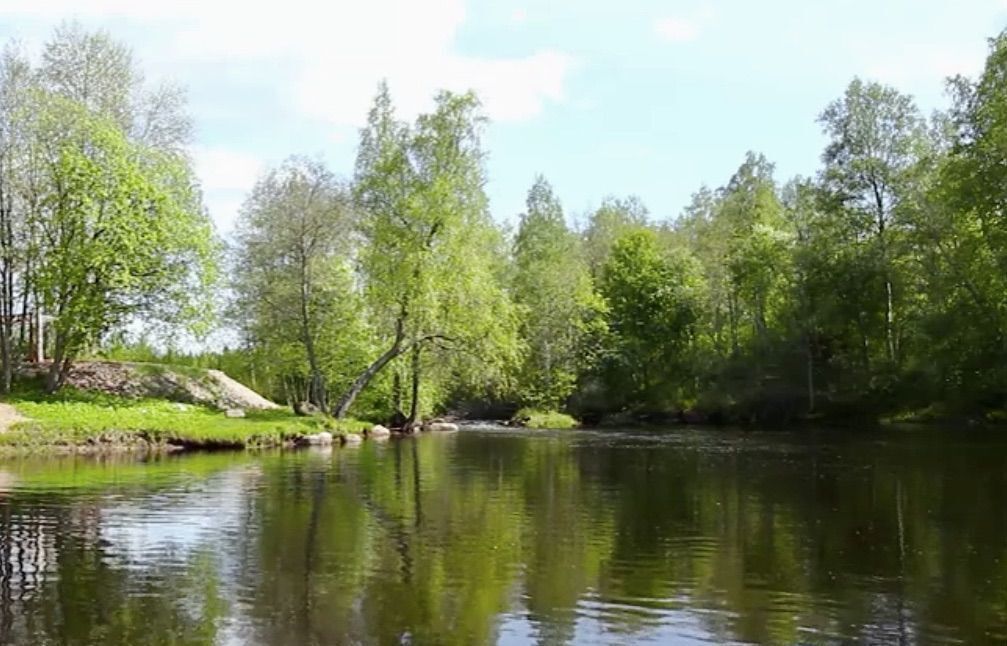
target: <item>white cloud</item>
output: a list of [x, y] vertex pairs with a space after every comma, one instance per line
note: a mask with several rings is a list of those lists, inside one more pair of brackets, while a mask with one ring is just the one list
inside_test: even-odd
[[868, 51], [864, 53], [864, 69], [867, 77], [897, 86], [906, 86], [910, 89], [919, 84], [936, 82], [943, 83], [943, 79], [960, 74], [972, 77], [981, 71], [986, 53], [981, 47], [973, 47], [969, 49], [939, 49], [930, 44], [925, 44], [920, 46], [904, 45], [898, 52], [892, 53], [887, 52], [881, 53]]
[[511, 21], [516, 24], [522, 24], [526, 22], [528, 17], [527, 10], [523, 8], [516, 8], [511, 14]]
[[[465, 0], [327, 0], [173, 0], [164, 2], [140, 0], [0, 0], [0, 20], [8, 32], [37, 35], [42, 24], [54, 26], [64, 19], [78, 19], [90, 27], [106, 27], [134, 48], [146, 69], [192, 86], [221, 88], [221, 93], [197, 96], [199, 109], [194, 115], [201, 130], [209, 123], [234, 123], [247, 115], [269, 113], [275, 123], [303, 124], [304, 129], [323, 128], [319, 139], [340, 146], [351, 145], [353, 129], [362, 125], [379, 81], [387, 78], [400, 116], [409, 119], [430, 106], [436, 90], [477, 90], [488, 116], [495, 121], [519, 121], [536, 117], [548, 104], [565, 101], [564, 87], [575, 60], [563, 52], [542, 49], [523, 56], [478, 57], [458, 53], [453, 45], [466, 16]], [[230, 148], [204, 147], [193, 151], [196, 169], [202, 183], [205, 201], [220, 230], [230, 231], [243, 198], [265, 167], [263, 159]], [[213, 132], [218, 142], [241, 134]], [[519, 9], [511, 17], [519, 23], [527, 16]], [[240, 123], [255, 128], [252, 116]]]
[[656, 33], [664, 40], [671, 42], [689, 42], [697, 39], [700, 31], [698, 23], [694, 20], [686, 18], [677, 17], [670, 17], [656, 21], [654, 28]]
[[498, 121], [521, 120], [536, 116], [549, 101], [561, 101], [573, 58], [563, 53], [545, 50], [520, 57], [480, 58], [458, 54], [453, 48], [454, 39], [465, 19], [465, 0], [375, 0], [360, 2], [353, 0], [264, 2], [260, 0], [175, 0], [171, 2], [139, 2], [135, 0], [3, 0], [0, 17], [20, 15], [58, 20], [71, 15], [86, 19], [115, 17], [144, 29], [156, 29], [159, 39], [166, 39], [171, 51], [156, 54], [181, 63], [206, 62], [208, 75], [214, 62], [281, 62], [293, 72], [286, 78], [268, 80], [281, 86], [272, 88], [278, 95], [290, 97], [290, 109], [340, 125], [361, 125], [366, 115], [366, 109], [380, 79], [388, 79], [397, 104], [406, 118], [426, 106], [436, 89], [475, 89], [482, 96], [488, 116]]
[[[555, 51], [544, 51], [525, 58], [504, 60], [460, 58], [439, 54], [411, 64], [405, 62], [385, 68], [385, 74], [379, 69], [361, 68], [339, 76], [337, 82], [332, 82], [330, 68], [325, 65], [310, 66], [299, 80], [293, 98], [301, 110], [310, 115], [339, 125], [360, 123], [381, 78], [388, 80], [398, 111], [407, 117], [430, 108], [435, 90], [439, 88], [460, 91], [474, 89], [479, 95], [490, 118], [499, 121], [518, 121], [528, 119], [540, 113], [547, 101], [560, 102], [564, 97], [564, 80], [573, 63], [569, 56]], [[420, 67], [434, 65], [439, 71], [436, 83], [431, 83]]]
[[697, 5], [690, 11], [677, 15], [660, 18], [653, 23], [653, 28], [658, 37], [668, 42], [679, 43], [696, 41], [702, 33], [716, 17], [716, 11], [713, 6], [706, 1], [701, 4]]
[[197, 147], [193, 152], [194, 167], [201, 182], [205, 203], [219, 231], [229, 233], [232, 229], [244, 198], [266, 166], [263, 160], [253, 155], [221, 147]]
[[194, 164], [204, 190], [219, 190], [246, 189], [254, 183], [265, 166], [262, 160], [255, 156], [221, 147], [197, 147], [193, 152]]
[[204, 193], [204, 202], [209, 213], [212, 218], [218, 232], [226, 236], [232, 232], [240, 210], [244, 200], [245, 190], [211, 191]]

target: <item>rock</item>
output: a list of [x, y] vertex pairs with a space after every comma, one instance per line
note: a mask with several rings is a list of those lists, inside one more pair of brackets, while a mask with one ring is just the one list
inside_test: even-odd
[[694, 409], [687, 409], [680, 412], [679, 416], [682, 423], [689, 424], [703, 424], [708, 423], [709, 420], [705, 414]]
[[314, 434], [310, 434], [306, 436], [307, 444], [323, 446], [331, 445], [333, 441], [333, 435], [329, 432], [324, 431]]
[[348, 433], [342, 436], [342, 441], [344, 445], [352, 445], [354, 446], [362, 444], [362, 436], [358, 434], [352, 433]]
[[225, 411], [225, 416], [229, 418], [245, 418], [245, 410], [238, 408], [230, 408]]
[[317, 406], [307, 401], [301, 401], [295, 403], [293, 407], [295, 414], [299, 416], [311, 416], [316, 415], [320, 412]]
[[459, 429], [458, 425], [450, 422], [430, 422], [424, 426], [424, 430], [432, 432], [457, 432]]
[[377, 424], [372, 427], [367, 434], [371, 437], [376, 438], [388, 437], [391, 433], [391, 431], [383, 425]]

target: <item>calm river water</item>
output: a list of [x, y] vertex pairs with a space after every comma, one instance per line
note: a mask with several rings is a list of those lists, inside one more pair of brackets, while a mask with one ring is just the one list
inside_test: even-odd
[[125, 457], [28, 459], [0, 461], [0, 643], [27, 644], [646, 644], [755, 642], [764, 643], [1007, 643], [1007, 433], [912, 431], [749, 433], [713, 429], [660, 432], [529, 432], [466, 429], [454, 435], [426, 436], [327, 452], [221, 453], [139, 460]]

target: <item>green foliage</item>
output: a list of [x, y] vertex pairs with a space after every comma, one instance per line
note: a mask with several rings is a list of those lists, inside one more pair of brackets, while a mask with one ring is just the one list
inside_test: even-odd
[[580, 425], [576, 419], [567, 414], [555, 411], [534, 409], [535, 408], [522, 408], [515, 413], [512, 419], [517, 423], [525, 427], [535, 429], [552, 429], [561, 430], [575, 428]]
[[513, 298], [520, 311], [524, 359], [517, 378], [520, 400], [544, 407], [560, 407], [573, 392], [581, 375], [593, 367], [588, 353], [590, 336], [599, 334], [604, 324], [602, 314], [604, 306], [595, 292], [580, 240], [566, 225], [561, 205], [546, 180], [540, 176], [528, 193], [527, 211], [522, 217], [514, 245], [514, 275]]
[[114, 125], [59, 97], [47, 96], [38, 118], [38, 144], [41, 154], [52, 161], [44, 169], [42, 205], [37, 225], [45, 242], [36, 267], [35, 286], [47, 311], [55, 313], [54, 362], [71, 361], [110, 330], [127, 322], [130, 316], [144, 310], [164, 317], [195, 318], [193, 279], [198, 281], [212, 272], [214, 249], [210, 226], [205, 214], [195, 208], [191, 196], [181, 191], [179, 177], [187, 172], [178, 159], [132, 145]]
[[634, 196], [626, 198], [607, 197], [600, 207], [591, 214], [589, 222], [584, 234], [585, 256], [594, 276], [599, 275], [616, 240], [629, 231], [648, 226], [648, 211], [640, 199]]
[[309, 401], [326, 409], [329, 387], [344, 388], [361, 368], [371, 341], [363, 325], [360, 296], [355, 289], [350, 260], [354, 220], [348, 192], [320, 162], [296, 157], [261, 176], [242, 208], [233, 245], [232, 318], [248, 345], [270, 358], [262, 364], [261, 378], [268, 383], [268, 392], [276, 393], [279, 399]]
[[0, 344], [6, 388], [14, 364], [28, 355], [29, 338], [21, 329], [16, 342], [9, 321], [43, 311], [54, 318], [48, 353], [53, 359], [48, 388], [60, 387], [73, 361], [109, 334], [140, 323], [167, 338], [188, 334], [202, 337], [213, 323], [214, 305], [211, 298], [217, 278], [219, 250], [186, 149], [190, 128], [181, 93], [173, 87], [147, 89], [128, 49], [102, 32], [88, 32], [74, 23], [60, 27], [44, 47], [41, 65], [35, 70], [15, 48], [7, 48], [0, 63], [0, 213], [0, 320]]
[[599, 290], [607, 303], [609, 338], [602, 370], [610, 392], [620, 397], [624, 406], [650, 408], [667, 406], [692, 391], [688, 370], [695, 346], [695, 336], [702, 312], [703, 280], [699, 263], [684, 249], [662, 249], [657, 234], [642, 228], [617, 239], [602, 272]]
[[485, 174], [481, 132], [484, 121], [474, 94], [439, 93], [433, 113], [421, 115], [413, 126], [396, 120], [387, 87], [382, 85], [362, 134], [357, 160], [354, 193], [361, 212], [362, 248], [361, 259], [367, 314], [380, 341], [372, 362], [342, 397], [336, 411], [341, 416], [356, 397], [389, 363], [396, 372], [388, 412], [401, 411], [409, 382], [410, 417], [417, 417], [462, 385], [489, 390], [500, 387], [516, 357], [516, 318], [512, 304], [501, 284], [502, 237], [490, 219], [484, 190]]
[[[638, 198], [608, 198], [588, 214], [582, 231], [569, 228], [559, 198], [543, 177], [536, 178], [513, 239], [489, 217], [482, 109], [474, 94], [438, 93], [432, 110], [408, 124], [396, 116], [388, 88], [382, 84], [362, 131], [352, 182], [344, 184], [319, 162], [295, 157], [263, 176], [245, 202], [231, 255], [232, 321], [241, 333], [241, 349], [189, 354], [170, 351], [181, 329], [198, 335], [209, 328], [218, 251], [184, 148], [189, 130], [180, 97], [169, 88], [146, 90], [129, 53], [108, 37], [70, 26], [56, 32], [37, 71], [14, 49], [0, 59], [0, 348], [4, 386], [29, 345], [8, 322], [23, 309], [43, 308], [55, 315], [51, 387], [57, 387], [74, 359], [102, 344], [104, 356], [222, 368], [279, 400], [313, 400], [344, 418], [350, 411], [376, 418], [415, 419], [461, 402], [584, 413], [682, 413], [693, 407], [744, 420], [846, 412], [946, 411], [980, 416], [1007, 407], [1007, 199], [1007, 34], [994, 38], [981, 76], [951, 79], [952, 109], [924, 120], [911, 97], [891, 87], [856, 79], [818, 117], [827, 141], [818, 176], [778, 183], [771, 162], [752, 151], [720, 188], [701, 188], [679, 219], [656, 221]], [[161, 329], [131, 345], [122, 332], [142, 318], [161, 322]]]

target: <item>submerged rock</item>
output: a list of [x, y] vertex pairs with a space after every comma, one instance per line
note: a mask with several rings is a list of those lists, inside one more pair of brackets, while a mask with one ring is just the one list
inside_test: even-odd
[[348, 433], [342, 436], [342, 441], [344, 445], [360, 445], [363, 439], [361, 435], [354, 433]]

